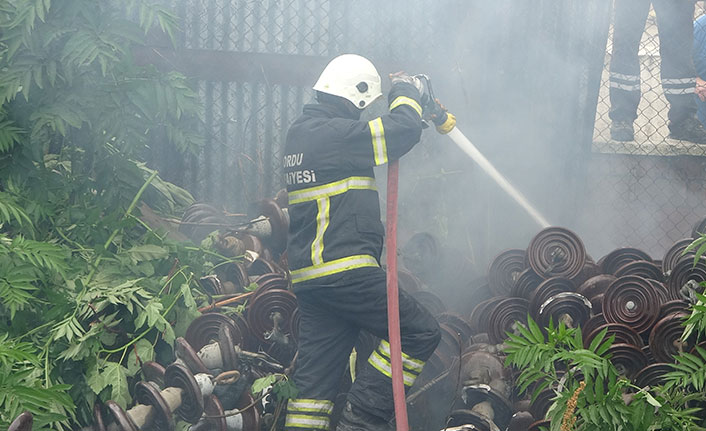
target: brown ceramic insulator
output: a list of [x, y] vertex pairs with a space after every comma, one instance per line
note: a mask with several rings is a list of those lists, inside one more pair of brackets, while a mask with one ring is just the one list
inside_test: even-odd
[[597, 295], [605, 293], [605, 292], [612, 282], [618, 278], [611, 274], [601, 274], [590, 278], [587, 280], [578, 287], [577, 292], [590, 299], [591, 299]]
[[290, 326], [291, 317], [294, 311], [297, 307], [297, 302], [296, 297], [291, 291], [278, 289], [275, 289], [264, 292], [257, 296], [248, 304], [247, 313], [248, 325], [252, 329], [253, 335], [263, 342], [267, 342], [266, 334], [272, 331], [274, 327], [273, 318], [274, 313], [279, 313], [281, 318], [279, 329], [282, 333], [287, 334], [291, 333]]
[[656, 363], [656, 361], [653, 356], [651, 351], [649, 345], [646, 345], [641, 348], [641, 349], [647, 358], [648, 360], [648, 364], [652, 364]]
[[411, 296], [424, 307], [434, 316], [437, 316], [446, 311], [447, 307], [439, 297], [433, 293], [429, 291], [420, 291], [411, 293]]
[[545, 388], [547, 389], [542, 390], [532, 402], [530, 408], [530, 412], [534, 418], [539, 418], [544, 419], [547, 412], [553, 403], [553, 399], [556, 395], [554, 391], [550, 388]]
[[610, 323], [621, 323], [629, 326], [639, 333], [643, 333], [649, 331], [658, 318], [660, 305], [659, 298], [650, 283], [643, 278], [636, 276], [623, 276], [613, 282], [606, 292], [602, 302], [602, 312], [606, 320]]
[[436, 352], [440, 354], [447, 362], [451, 363], [454, 358], [458, 358], [461, 353], [461, 341], [458, 334], [455, 330], [444, 324], [440, 324], [441, 335], [441, 339], [437, 347]]
[[16, 417], [13, 421], [8, 427], [8, 431], [31, 431], [33, 423], [33, 415], [29, 411], [25, 411]]
[[160, 364], [154, 361], [147, 361], [142, 364], [141, 368], [143, 379], [147, 381], [154, 382], [160, 387], [164, 387], [164, 378], [165, 368]]
[[706, 350], [706, 341], [702, 341], [702, 342], [696, 345], [692, 348], [690, 353], [695, 355], [699, 355], [698, 349]]
[[706, 233], [706, 218], [703, 218], [696, 223], [692, 231], [692, 238], [698, 238], [702, 236], [702, 234]]
[[[706, 256], [702, 256], [694, 265], [694, 256], [685, 256], [678, 260], [671, 272], [667, 281], [667, 285], [671, 299], [685, 299], [682, 289], [687, 283], [695, 286], [706, 281]], [[697, 291], [702, 292], [704, 288], [698, 287]]]
[[487, 417], [467, 409], [453, 411], [447, 419], [446, 424], [446, 428], [453, 428], [460, 427], [467, 424], [471, 429], [478, 431], [492, 431], [497, 429], [498, 427], [493, 425]]
[[529, 310], [532, 316], [537, 320], [541, 306], [550, 298], [558, 294], [566, 292], [575, 292], [575, 287], [569, 279], [561, 277], [553, 277], [546, 280], [539, 285], [532, 294], [529, 303]]
[[649, 336], [649, 345], [655, 360], [659, 362], [670, 363], [674, 362], [673, 356], [681, 352], [689, 352], [694, 345], [693, 340], [682, 341], [681, 338], [684, 331], [683, 320], [689, 316], [685, 313], [672, 313], [663, 318], [656, 323], [652, 329]]
[[648, 279], [658, 297], [659, 297], [660, 305], [665, 303], [669, 301], [669, 293], [667, 288], [665, 284], [659, 281], [651, 279]]
[[538, 431], [549, 430], [551, 427], [551, 422], [548, 420], [542, 420], [532, 423], [527, 429], [527, 431]]
[[595, 337], [600, 334], [601, 331], [605, 330], [607, 331], [603, 339], [604, 341], [611, 336], [615, 336], [613, 344], [630, 344], [642, 348], [643, 346], [643, 341], [639, 334], [627, 325], [614, 323], [607, 323], [592, 330], [584, 339], [584, 345], [587, 349]]
[[489, 385], [482, 384], [480, 385], [471, 385], [464, 387], [465, 401], [467, 407], [472, 408], [477, 404], [483, 402], [488, 402], [491, 404], [494, 414], [493, 422], [501, 429], [505, 429], [509, 423], [512, 415], [512, 407], [510, 401], [496, 390], [492, 389]]
[[653, 387], [666, 383], [665, 374], [674, 371], [673, 367], [667, 363], [654, 363], [656, 364], [649, 365], [644, 368], [635, 376], [633, 380], [636, 386], [643, 388], [648, 386]]
[[231, 329], [226, 325], [222, 325], [219, 329], [219, 336], [218, 343], [223, 365], [223, 371], [229, 371], [239, 369], [238, 357], [235, 351], [235, 345], [231, 331]]
[[581, 271], [586, 261], [586, 251], [581, 239], [573, 232], [567, 229], [558, 227], [550, 227], [543, 230], [535, 236], [529, 244], [527, 252], [529, 264], [535, 272], [543, 278], [558, 277], [575, 278]]
[[289, 282], [287, 278], [283, 274], [274, 272], [275, 273], [269, 273], [258, 276], [255, 281], [258, 287], [253, 295], [254, 298], [267, 291], [276, 289], [285, 290], [289, 290]]
[[275, 263], [265, 257], [263, 252], [260, 258], [257, 259], [248, 266], [247, 269], [249, 275], [254, 277], [266, 274], [279, 272], [283, 272]]
[[489, 344], [490, 342], [489, 337], [487, 333], [480, 333], [478, 334], [474, 334], [471, 341], [471, 345], [476, 344]]
[[105, 404], [106, 409], [112, 417], [114, 421], [117, 426], [118, 431], [138, 431], [138, 428], [122, 407], [112, 400], [108, 400]]
[[551, 422], [548, 420], [541, 420], [531, 424], [527, 430], [528, 431], [536, 431], [549, 430], [550, 428]]
[[281, 208], [288, 208], [289, 203], [288, 202], [288, 193], [286, 189], [287, 188], [283, 188], [278, 191], [273, 199], [277, 205]]
[[[666, 253], [662, 261], [662, 271], [665, 275], [669, 275], [676, 264], [684, 256], [684, 250], [693, 242], [693, 238], [685, 238], [680, 240], [679, 240], [672, 245]], [[693, 249], [691, 252], [687, 252], [686, 256], [693, 256], [695, 252]]]
[[470, 324], [460, 315], [452, 312], [445, 312], [438, 316], [437, 320], [439, 324], [443, 324], [454, 330], [459, 336], [464, 347], [470, 340], [473, 334]]
[[92, 431], [106, 431], [105, 424], [103, 420], [102, 405], [98, 400], [94, 405], [93, 409], [93, 413], [94, 425]]
[[525, 268], [525, 251], [518, 249], [510, 249], [499, 254], [492, 262], [488, 271], [488, 280], [490, 289], [493, 294], [500, 296], [509, 296], [512, 288], [520, 274]]
[[398, 284], [400, 289], [404, 290], [408, 293], [412, 293], [421, 291], [423, 284], [420, 279], [407, 270], [402, 269], [398, 269]]
[[203, 213], [207, 213], [210, 215], [218, 214], [222, 214], [222, 212], [214, 207], [208, 204], [204, 203], [194, 203], [187, 208], [183, 214], [183, 218], [191, 219], [195, 214]]
[[235, 332], [230, 333], [232, 336], [236, 345], [240, 345], [245, 350], [252, 351], [258, 347], [259, 343], [257, 339], [254, 336], [245, 317], [241, 314], [236, 313], [232, 313], [231, 317], [235, 325]]
[[513, 410], [516, 412], [529, 412], [529, 410], [531, 403], [531, 399], [525, 398], [524, 399], [520, 399], [514, 402], [513, 405]]
[[606, 353], [610, 356], [610, 360], [618, 371], [620, 375], [623, 375], [629, 379], [632, 379], [636, 374], [647, 366], [648, 360], [639, 347], [630, 344], [618, 343], [611, 346]]
[[[205, 365], [191, 345], [182, 337], [177, 337], [174, 348], [176, 356], [182, 360], [193, 373], [210, 373], [209, 369]], [[164, 374], [162, 374], [162, 382], [163, 380]]]
[[188, 207], [182, 216], [178, 230], [191, 239], [197, 244], [210, 233], [218, 229], [217, 227], [205, 226], [199, 226], [198, 223], [225, 223], [226, 221], [221, 211], [210, 205], [202, 203], [195, 203]]
[[[435, 351], [432, 355], [426, 362], [422, 372], [416, 380], [415, 385], [423, 386], [447, 371], [451, 368], [452, 362], [448, 362], [448, 358], [443, 358], [442, 355]], [[450, 376], [448, 376], [440, 378], [445, 381]]]
[[641, 260], [650, 261], [653, 259], [645, 252], [635, 248], [619, 248], [612, 251], [598, 261], [597, 264], [601, 266], [604, 274], [614, 274], [621, 267], [630, 262]]
[[406, 242], [401, 251], [402, 259], [405, 267], [416, 274], [428, 274], [438, 269], [441, 256], [439, 243], [433, 235], [427, 232], [421, 232], [415, 234]]
[[200, 421], [194, 426], [190, 427], [190, 431], [228, 431], [226, 417], [224, 416], [225, 412], [219, 399], [214, 395], [212, 394], [204, 398], [204, 410], [205, 418]]
[[188, 327], [184, 338], [191, 346], [197, 352], [207, 344], [218, 339], [218, 331], [221, 325], [229, 325], [233, 331], [237, 331], [234, 320], [229, 317], [220, 313], [205, 313], [195, 319]]
[[615, 276], [619, 278], [623, 276], [633, 275], [647, 279], [651, 279], [659, 281], [664, 281], [664, 275], [660, 267], [655, 264], [651, 261], [643, 261], [634, 261], [627, 263], [619, 268], [615, 273]]
[[269, 220], [271, 228], [271, 235], [266, 241], [270, 249], [278, 255], [286, 249], [287, 241], [287, 237], [289, 226], [289, 220], [278, 204], [273, 199], [265, 199], [259, 203], [259, 212]]
[[602, 268], [595, 263], [587, 257], [587, 259], [579, 275], [572, 279], [572, 281], [576, 286], [580, 286], [589, 279], [602, 274]]
[[508, 332], [512, 333], [516, 324], [526, 324], [529, 304], [527, 300], [520, 298], [507, 298], [497, 303], [489, 316], [488, 333], [491, 343], [496, 344], [502, 343], [507, 337]]
[[259, 255], [263, 255], [265, 251], [265, 247], [263, 245], [261, 240], [257, 237], [253, 235], [242, 232], [238, 232], [237, 237], [242, 241], [245, 246], [246, 250], [251, 251]]
[[675, 313], [690, 313], [690, 306], [688, 302], [684, 300], [678, 299], [674, 300], [668, 301], [662, 304], [660, 308], [659, 319], [660, 320], [666, 317], [670, 314]]
[[586, 337], [590, 334], [597, 328], [608, 323], [605, 319], [602, 313], [593, 315], [588, 321], [586, 321], [582, 327], [582, 334], [585, 339]]
[[527, 268], [520, 273], [511, 290], [510, 296], [523, 298], [529, 300], [532, 294], [541, 283], [544, 280], [536, 274], [531, 268]]
[[292, 337], [295, 342], [298, 342], [301, 318], [301, 313], [298, 307], [294, 311], [291, 316], [290, 324], [291, 332]]
[[602, 314], [602, 309], [604, 294], [600, 294], [595, 296], [591, 299], [592, 309], [593, 313]]
[[506, 298], [503, 297], [494, 297], [481, 302], [476, 305], [469, 316], [468, 320], [474, 335], [484, 333], [488, 333], [488, 328], [489, 316], [497, 304]]
[[199, 279], [199, 284], [202, 289], [206, 293], [210, 295], [222, 295], [226, 293], [219, 278], [214, 275], [207, 275]]
[[[260, 413], [257, 404], [255, 408], [250, 408], [242, 412], [243, 424], [242, 428], [244, 431], [249, 430], [260, 430]], [[249, 390], [244, 390], [236, 405], [236, 409], [243, 409], [253, 404], [254, 400]]]
[[[222, 280], [223, 287], [227, 294], [230, 294], [244, 291], [246, 287], [250, 284], [248, 275], [244, 264], [240, 262], [232, 262], [216, 269], [219, 280]], [[234, 289], [225, 288], [227, 284], [232, 282]], [[229, 291], [233, 290], [233, 292]]]
[[511, 418], [510, 422], [508, 426], [507, 431], [526, 431], [535, 421], [534, 417], [527, 411], [517, 411]]
[[185, 367], [177, 363], [173, 363], [166, 368], [165, 377], [165, 385], [168, 387], [174, 387], [182, 389], [182, 404], [177, 408], [176, 413], [183, 421], [193, 424], [197, 423], [203, 414], [204, 408], [204, 400], [200, 389], [192, 373]]
[[551, 297], [541, 305], [538, 314], [538, 324], [542, 327], [549, 327], [550, 321], [557, 327], [561, 321], [566, 325], [575, 328], [582, 326], [590, 317], [592, 306], [589, 300], [577, 293], [571, 292], [563, 292]]
[[135, 388], [134, 397], [135, 401], [141, 404], [151, 406], [156, 414], [152, 415], [152, 422], [149, 428], [158, 431], [173, 431], [175, 426], [173, 417], [168, 405], [162, 396], [159, 389], [155, 383], [141, 381], [136, 384]]
[[494, 380], [504, 379], [506, 374], [501, 357], [484, 351], [470, 351], [463, 354], [461, 361], [461, 376], [463, 385], [474, 384], [487, 384]]

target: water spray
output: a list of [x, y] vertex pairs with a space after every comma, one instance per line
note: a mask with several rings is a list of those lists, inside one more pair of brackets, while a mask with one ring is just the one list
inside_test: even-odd
[[551, 225], [539, 212], [493, 165], [456, 126], [456, 118], [443, 107], [434, 96], [430, 78], [425, 75], [416, 75], [422, 82], [424, 86], [422, 101], [424, 107], [426, 120], [431, 120], [436, 126], [437, 131], [442, 134], [446, 134], [461, 150], [477, 163], [480, 168], [494, 180], [516, 203], [520, 205], [535, 222], [542, 228], [546, 228]]
[[447, 135], [459, 148], [476, 162], [481, 169], [493, 179], [514, 201], [520, 205], [541, 228], [548, 228], [550, 224], [527, 200], [492, 164], [472, 143], [456, 126]]

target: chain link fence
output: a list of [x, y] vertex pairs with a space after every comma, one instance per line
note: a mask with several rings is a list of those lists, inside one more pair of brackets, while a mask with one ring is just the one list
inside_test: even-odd
[[[360, 0], [162, 0], [174, 9], [181, 23], [177, 56], [206, 52], [271, 56], [280, 67], [279, 74], [228, 75], [228, 68], [219, 79], [193, 78], [205, 108], [205, 146], [199, 156], [183, 162], [175, 180], [190, 189], [199, 200], [215, 203], [231, 211], [244, 211], [251, 202], [273, 195], [281, 188], [280, 162], [287, 129], [313, 97], [310, 81], [293, 83], [286, 78], [295, 63], [314, 62], [317, 68], [335, 55], [351, 51], [369, 57], [385, 71], [397, 65], [433, 75], [440, 98], [459, 116], [459, 125], [494, 164], [554, 223], [577, 229], [596, 258], [616, 246], [639, 246], [657, 257], [675, 240], [688, 236], [694, 223], [706, 214], [706, 148], [668, 138], [667, 105], [660, 83], [659, 39], [654, 14], [649, 15], [640, 48], [642, 91], [634, 142], [618, 142], [610, 139], [608, 70], [612, 48], [612, 26], [609, 32], [610, 3], [600, 0], [474, 1], [462, 0], [378, 1]], [[481, 271], [501, 248], [524, 247], [538, 228], [475, 166], [433, 133], [425, 132], [423, 142], [405, 159], [402, 175], [414, 179], [401, 187], [401, 216], [411, 232], [425, 229], [444, 233], [449, 242], [458, 241]], [[203, 69], [225, 68], [222, 63], [203, 64]], [[697, 16], [704, 12], [704, 1], [697, 2]], [[238, 57], [241, 64], [251, 57]]]
[[[669, 138], [668, 119], [669, 106], [661, 84], [661, 64], [658, 16], [651, 7], [639, 45], [640, 83], [641, 97], [634, 126], [634, 140], [618, 141], [610, 138], [610, 76], [609, 71], [613, 49], [613, 23], [609, 34], [593, 133], [593, 143], [587, 185], [586, 207], [583, 223], [590, 230], [602, 225], [603, 232], [599, 239], [614, 246], [627, 245], [641, 247], [658, 259], [675, 240], [690, 236], [693, 225], [706, 215], [706, 146]], [[696, 3], [695, 16], [700, 17], [705, 11], [704, 2], [700, 1]], [[692, 47], [683, 47], [690, 52]]]
[[[162, 2], [173, 8], [181, 24], [178, 41], [180, 51], [188, 54], [189, 50], [263, 54], [280, 56], [281, 67], [286, 74], [287, 59], [292, 57], [329, 59], [341, 53], [354, 52], [390, 63], [412, 56], [418, 61], [424, 61], [429, 50], [419, 48], [427, 45], [434, 28], [430, 24], [411, 29], [409, 22], [422, 23], [429, 17], [425, 10], [432, 7], [432, 1], [417, 2], [412, 6], [398, 0], [392, 1], [387, 7], [395, 7], [398, 13], [381, 16], [377, 2], [366, 0], [353, 2], [342, 0], [172, 0]], [[294, 86], [268, 80], [263, 71], [263, 78], [254, 80], [233, 76], [226, 81], [196, 80], [195, 84], [205, 107], [204, 132], [206, 143], [202, 153], [194, 159], [186, 162], [179, 179], [201, 200], [222, 203], [231, 208], [244, 209], [248, 203], [273, 195], [282, 187], [280, 167], [281, 153], [288, 128], [300, 113], [304, 104], [314, 99], [310, 86]], [[379, 30], [385, 28], [385, 38], [396, 43], [380, 43]], [[206, 68], [220, 66], [216, 64], [204, 64]]]

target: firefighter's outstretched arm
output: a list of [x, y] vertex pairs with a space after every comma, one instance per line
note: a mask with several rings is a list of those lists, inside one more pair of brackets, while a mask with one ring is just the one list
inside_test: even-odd
[[393, 85], [388, 97], [390, 113], [368, 121], [361, 121], [338, 119], [342, 135], [337, 139], [335, 144], [341, 152], [342, 159], [341, 163], [360, 168], [383, 165], [389, 161], [398, 159], [410, 150], [420, 140], [422, 129], [422, 108], [420, 102], [420, 92], [414, 84], [405, 79], [418, 80], [406, 74], [404, 79], [399, 79], [401, 75], [393, 75], [392, 79]]

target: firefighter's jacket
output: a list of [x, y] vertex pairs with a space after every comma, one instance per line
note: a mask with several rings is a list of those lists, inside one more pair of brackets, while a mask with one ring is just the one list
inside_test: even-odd
[[399, 83], [394, 85], [389, 95], [390, 113], [368, 122], [350, 118], [343, 108], [327, 104], [304, 105], [303, 113], [290, 128], [286, 140], [283, 165], [289, 200], [290, 227], [288, 241], [288, 260], [293, 282], [297, 288], [331, 283], [336, 275], [357, 268], [379, 266], [383, 246], [384, 228], [380, 220], [379, 196], [376, 189], [373, 167], [397, 159], [409, 151], [420, 139], [422, 127], [418, 90], [409, 84]]

